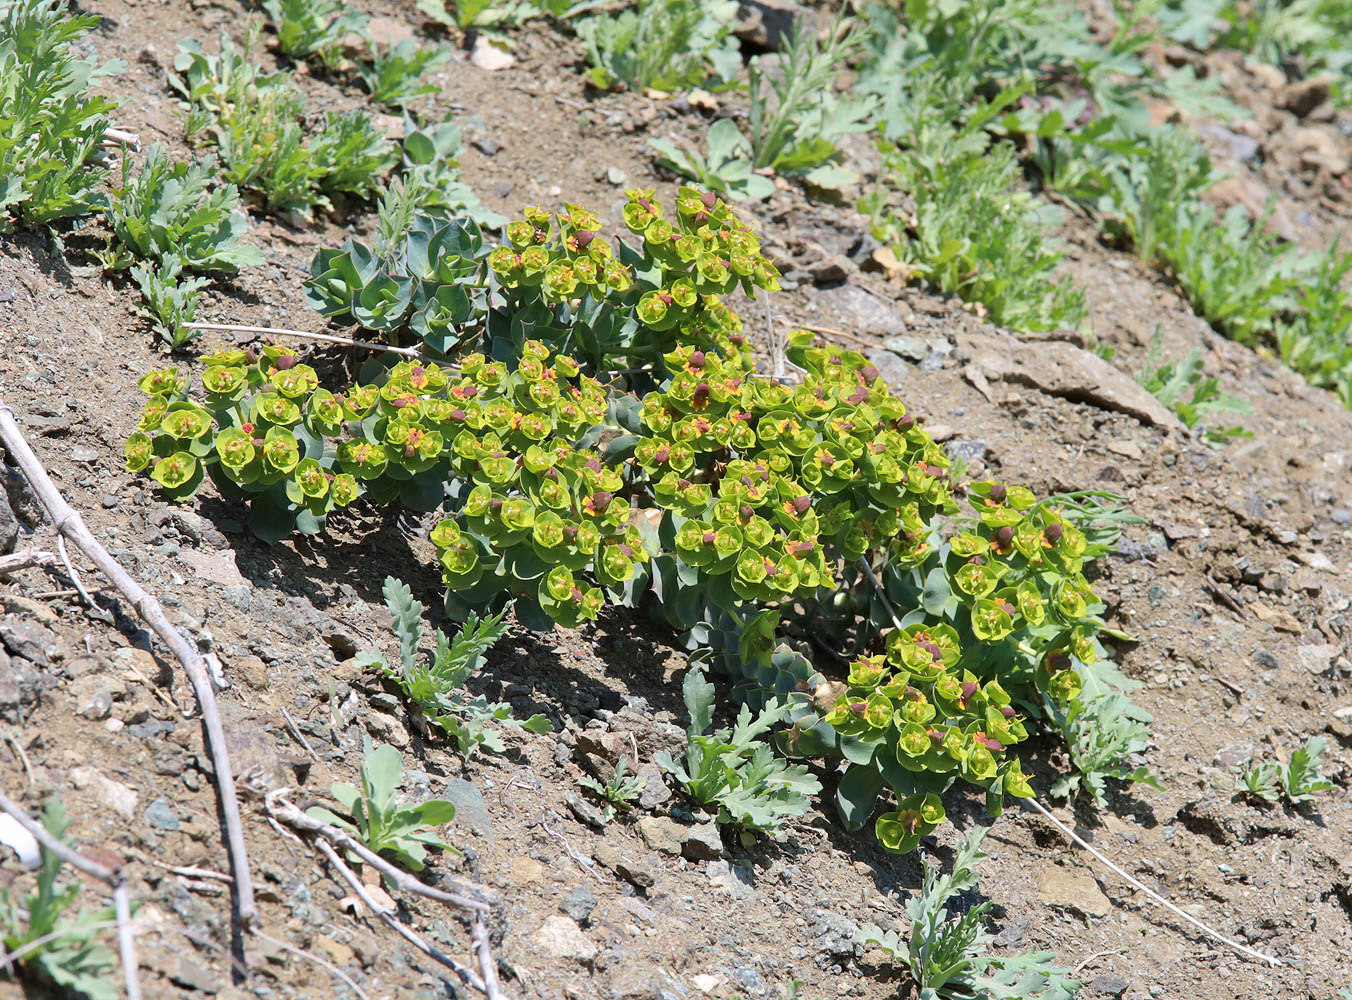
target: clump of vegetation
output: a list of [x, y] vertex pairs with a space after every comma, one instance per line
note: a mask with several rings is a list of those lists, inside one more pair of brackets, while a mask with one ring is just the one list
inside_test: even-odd
[[[397, 802], [397, 792], [403, 781], [402, 759], [398, 749], [388, 745], [375, 748], [366, 736], [361, 771], [361, 788], [346, 784], [334, 784], [329, 791], [347, 813], [347, 818], [335, 814], [332, 810], [319, 806], [311, 807], [306, 813], [313, 818], [347, 831], [373, 852], [386, 855], [413, 872], [424, 869], [428, 850], [457, 850], [437, 836], [435, 830], [451, 821], [455, 814], [454, 804], [446, 800], [434, 799], [412, 804]], [[356, 864], [359, 858], [349, 857]]]
[[96, 211], [107, 204], [101, 188], [106, 171], [97, 158], [116, 101], [88, 94], [89, 84], [100, 76], [123, 71], [124, 63], [76, 58], [75, 44], [100, 24], [99, 16], [88, 13], [71, 13], [66, 0], [0, 0], [0, 175], [0, 232], [10, 232], [16, 220], [30, 227]]
[[972, 996], [993, 1000], [1072, 1000], [1080, 986], [1070, 970], [1055, 965], [1053, 952], [1027, 952], [1011, 956], [997, 955], [990, 950], [992, 935], [984, 928], [993, 906], [988, 899], [967, 907], [955, 905], [959, 896], [977, 886], [977, 866], [989, 856], [980, 848], [989, 828], [974, 827], [956, 854], [950, 874], [944, 875], [925, 858], [922, 890], [904, 904], [912, 925], [908, 939], [875, 926], [866, 927], [858, 934], [859, 943], [880, 949], [905, 968], [914, 983], [919, 1000], [956, 1000]]
[[581, 17], [574, 22], [575, 30], [585, 46], [592, 68], [588, 76], [594, 85], [604, 90], [622, 84], [638, 90], [653, 89], [670, 91], [699, 86], [714, 80], [734, 81], [741, 64], [736, 39], [729, 33], [736, 16], [736, 3], [725, 0], [707, 4], [698, 0], [638, 0], [632, 9]]
[[263, 8], [271, 20], [277, 35], [278, 46], [283, 53], [295, 59], [318, 56], [327, 68], [336, 69], [343, 64], [342, 41], [348, 32], [361, 32], [369, 21], [369, 16], [348, 6], [340, 0], [263, 0]]
[[1332, 783], [1319, 773], [1320, 759], [1328, 744], [1322, 736], [1311, 736], [1304, 745], [1293, 751], [1285, 766], [1275, 762], [1249, 763], [1241, 772], [1238, 785], [1239, 794], [1273, 803], [1281, 796], [1293, 805], [1303, 803], [1332, 788]]
[[424, 75], [448, 61], [451, 55], [450, 47], [443, 44], [430, 47], [420, 46], [413, 40], [407, 39], [383, 48], [371, 42], [372, 62], [359, 64], [358, 71], [373, 100], [392, 107], [402, 108], [419, 97], [437, 93], [438, 87], [423, 81]]
[[[692, 758], [671, 764], [703, 802], [722, 797], [730, 820], [754, 829], [779, 822], [736, 797], [747, 783], [779, 781], [773, 759], [753, 746], [770, 735], [790, 755], [848, 761], [836, 800], [852, 829], [869, 822], [883, 794], [896, 797], [874, 826], [884, 847], [905, 851], [944, 817], [937, 797], [960, 778], [983, 789], [994, 812], [1007, 795], [1031, 795], [1016, 749], [1038, 717], [1121, 685], [1099, 641], [1102, 610], [1083, 572], [1087, 561], [1110, 549], [1120, 518], [1102, 493], [1045, 498], [999, 480], [974, 483], [955, 495], [949, 460], [861, 354], [827, 345], [807, 331], [791, 334], [787, 354], [803, 381], [785, 385], [756, 371], [741, 324], [719, 297], [735, 289], [775, 289], [776, 275], [754, 235], [717, 195], [682, 188], [672, 214], [648, 191], [629, 191], [622, 217], [636, 244], [606, 240], [597, 217], [573, 204], [560, 216], [530, 208], [496, 248], [468, 221], [415, 220], [403, 244], [379, 255], [357, 242], [318, 254], [308, 290], [320, 311], [383, 337], [414, 342], [430, 356], [389, 365], [352, 385], [321, 386], [318, 373], [285, 347], [209, 355], [197, 394], [177, 367], [149, 373], [140, 385], [152, 399], [127, 447], [128, 469], [148, 471], [170, 497], [190, 497], [208, 472], [227, 497], [252, 500], [249, 524], [263, 538], [322, 530], [327, 516], [360, 498], [442, 512], [432, 532], [452, 617], [513, 606], [518, 622], [536, 629], [595, 620], [607, 603], [642, 607], [679, 630], [696, 666], [729, 674], [752, 712], [727, 734], [706, 735], [705, 681], [692, 694]], [[850, 656], [848, 674], [831, 681], [783, 641], [785, 630], [815, 634]]]
[[[1219, 413], [1248, 414], [1253, 412], [1252, 405], [1244, 398], [1221, 392], [1217, 377], [1203, 375], [1203, 350], [1195, 349], [1182, 359], [1153, 367], [1158, 357], [1158, 336], [1143, 369], [1136, 380], [1163, 404], [1174, 412], [1189, 429], [1197, 429], [1204, 419]], [[1218, 447], [1231, 438], [1253, 436], [1239, 426], [1213, 426], [1202, 428], [1203, 439], [1210, 445]]]
[[619, 811], [630, 811], [645, 787], [644, 781], [637, 776], [628, 774], [628, 760], [622, 755], [618, 760], [611, 778], [604, 783], [589, 775], [583, 775], [578, 780], [579, 785], [602, 804], [602, 817], [608, 823]]
[[429, 659], [422, 656], [419, 649], [423, 634], [421, 619], [423, 605], [413, 599], [409, 586], [389, 576], [382, 589], [393, 620], [400, 647], [399, 663], [393, 665], [382, 653], [372, 650], [358, 655], [360, 665], [376, 667], [383, 675], [396, 683], [424, 720], [449, 735], [461, 755], [469, 757], [480, 748], [501, 754], [506, 746], [496, 726], [518, 726], [536, 734], [551, 729], [547, 718], [538, 714], [523, 722], [512, 718], [510, 705], [490, 702], [482, 695], [472, 696], [465, 688], [466, 681], [482, 665], [485, 652], [507, 633], [506, 610], [484, 619], [472, 612], [451, 640], [438, 628], [434, 655]]
[[329, 206], [331, 196], [340, 193], [370, 198], [400, 159], [397, 149], [364, 112], [325, 113], [323, 128], [311, 135], [303, 125], [303, 99], [282, 74], [263, 75], [257, 71], [252, 58], [258, 30], [254, 24], [242, 49], [223, 36], [219, 55], [207, 55], [195, 39], [181, 42], [173, 63], [178, 74], [170, 80], [185, 99], [189, 138], [206, 131], [219, 150], [226, 181], [258, 194], [266, 210], [309, 215], [315, 208]]
[[1112, 693], [1084, 702], [1076, 701], [1064, 710], [1053, 707], [1051, 719], [1064, 738], [1073, 770], [1059, 779], [1051, 788], [1051, 795], [1060, 797], [1087, 796], [1099, 810], [1107, 806], [1106, 778], [1126, 783], [1140, 782], [1162, 790], [1158, 779], [1143, 766], [1133, 767], [1124, 762], [1127, 757], [1145, 750], [1148, 744], [1148, 723], [1153, 721], [1150, 715], [1120, 694]]
[[[82, 890], [79, 882], [61, 887], [57, 883], [63, 861], [42, 845], [35, 893], [22, 899], [16, 897], [12, 886], [0, 890], [0, 941], [7, 957], [4, 973], [51, 986], [96, 1000], [113, 1000], [121, 994], [110, 974], [117, 961], [112, 950], [96, 941], [99, 932], [112, 926], [114, 914], [111, 907], [83, 912], [72, 912]], [[63, 840], [71, 820], [59, 800], [52, 798], [43, 813], [43, 826], [55, 837]]]
[[694, 800], [716, 810], [718, 823], [730, 824], [743, 831], [781, 835], [785, 819], [803, 815], [811, 805], [809, 797], [822, 789], [820, 783], [804, 766], [787, 764], [776, 756], [771, 744], [761, 739], [786, 715], [786, 706], [772, 701], [753, 717], [750, 707], [743, 705], [733, 728], [706, 733], [712, 723], [716, 688], [697, 670], [690, 670], [683, 684], [684, 700], [691, 719], [688, 729], [688, 748], [680, 761], [664, 750], [654, 757], [659, 766], [675, 777], [682, 790]]

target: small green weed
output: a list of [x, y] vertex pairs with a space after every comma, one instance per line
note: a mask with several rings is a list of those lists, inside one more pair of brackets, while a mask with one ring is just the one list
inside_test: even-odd
[[347, 33], [364, 31], [370, 17], [338, 0], [263, 0], [263, 7], [272, 22], [277, 34], [278, 46], [283, 53], [297, 60], [316, 54], [327, 68], [336, 69], [343, 64], [342, 39]]
[[1069, 798], [1079, 795], [1089, 796], [1098, 809], [1106, 808], [1106, 780], [1110, 778], [1126, 783], [1139, 782], [1161, 790], [1160, 781], [1143, 766], [1134, 768], [1123, 762], [1127, 756], [1144, 750], [1148, 743], [1148, 723], [1152, 720], [1149, 714], [1120, 694], [1112, 693], [1081, 702], [1077, 699], [1064, 709], [1049, 702], [1046, 707], [1051, 721], [1064, 737], [1073, 770], [1056, 781], [1050, 790], [1052, 796]]
[[696, 668], [687, 672], [683, 687], [684, 700], [691, 717], [688, 748], [682, 762], [678, 762], [665, 750], [653, 758], [665, 770], [674, 776], [688, 795], [696, 801], [717, 808], [719, 823], [731, 824], [744, 831], [780, 835], [786, 818], [803, 815], [809, 807], [809, 796], [821, 791], [821, 784], [803, 765], [789, 765], [776, 757], [770, 745], [756, 738], [768, 733], [786, 715], [786, 707], [772, 699], [753, 720], [749, 707], [743, 705], [733, 730], [721, 729], [707, 736], [703, 735], [712, 723], [715, 689]]
[[400, 663], [394, 666], [378, 651], [363, 652], [357, 660], [362, 666], [374, 666], [396, 683], [429, 723], [449, 734], [461, 754], [468, 757], [480, 748], [501, 754], [506, 748], [501, 736], [489, 723], [521, 727], [536, 734], [551, 729], [547, 718], [538, 714], [523, 722], [512, 718], [509, 704], [488, 702], [484, 696], [471, 696], [464, 688], [465, 682], [481, 666], [485, 652], [507, 632], [506, 611], [482, 619], [472, 612], [452, 640], [437, 629], [435, 655], [430, 661], [420, 656], [418, 648], [423, 636], [421, 620], [423, 605], [413, 599], [410, 587], [393, 577], [386, 577], [383, 591], [400, 643]]
[[800, 18], [782, 52], [775, 74], [764, 70], [759, 56], [749, 66], [749, 135], [754, 169], [772, 168], [779, 173], [803, 173], [808, 181], [820, 187], [840, 187], [857, 179], [855, 173], [832, 162], [838, 158], [836, 143], [847, 134], [866, 131], [873, 127], [872, 117], [877, 108], [872, 96], [837, 94], [833, 84], [846, 65], [860, 50], [861, 28], [855, 19], [839, 16], [824, 38], [807, 29]]
[[[875, 189], [863, 203], [873, 220], [875, 236], [886, 243], [906, 266], [929, 283], [982, 306], [993, 322], [1019, 330], [1044, 330], [1077, 326], [1086, 313], [1083, 290], [1066, 278], [1053, 278], [1062, 258], [1046, 235], [1047, 223], [1029, 196], [1014, 189], [1019, 167], [1008, 145], [974, 147], [954, 131], [947, 140], [934, 139], [924, 150], [900, 150], [886, 157], [888, 184]], [[911, 216], [902, 207], [906, 196], [913, 206]]]
[[1303, 746], [1293, 751], [1285, 767], [1275, 762], [1249, 763], [1241, 772], [1238, 784], [1239, 794], [1272, 802], [1283, 796], [1292, 804], [1302, 803], [1333, 787], [1331, 782], [1318, 773], [1320, 759], [1328, 744], [1322, 736], [1311, 736]]
[[115, 101], [87, 94], [88, 85], [99, 76], [121, 72], [126, 66], [118, 60], [102, 64], [76, 57], [75, 45], [101, 22], [96, 14], [71, 13], [66, 0], [0, 0], [0, 232], [10, 232], [16, 217], [29, 227], [92, 212], [107, 203], [99, 188], [106, 172], [96, 159]]
[[729, 33], [738, 6], [729, 0], [705, 3], [700, 0], [637, 0], [633, 9], [584, 17], [575, 22], [576, 31], [585, 46], [592, 68], [587, 76], [601, 90], [623, 84], [638, 90], [652, 89], [674, 91], [720, 81], [734, 81], [741, 66], [736, 39]]
[[899, 933], [872, 926], [861, 929], [856, 941], [880, 949], [907, 969], [915, 984], [919, 1000], [954, 1000], [976, 996], [990, 1000], [1072, 1000], [1080, 986], [1070, 971], [1055, 965], [1053, 952], [1027, 952], [1012, 956], [997, 956], [988, 949], [993, 937], [984, 926], [993, 905], [988, 899], [960, 911], [950, 903], [977, 885], [976, 867], [989, 856], [980, 847], [989, 828], [975, 826], [955, 856], [951, 875], [940, 875], [940, 870], [925, 859], [922, 891], [905, 904], [912, 923], [910, 938], [903, 941]]
[[406, 39], [396, 44], [382, 47], [377, 43], [371, 42], [372, 62], [359, 64], [358, 72], [373, 100], [391, 107], [401, 108], [420, 97], [438, 93], [438, 86], [423, 82], [425, 75], [445, 63], [451, 56], [450, 47], [444, 44], [428, 47], [419, 46], [413, 39]]
[[644, 789], [644, 781], [636, 776], [627, 774], [627, 758], [620, 756], [611, 779], [604, 783], [588, 775], [584, 775], [578, 779], [579, 785], [602, 803], [603, 817], [607, 823], [616, 815], [617, 811], [629, 811]]
[[721, 119], [712, 125], [707, 136], [707, 155], [703, 156], [696, 150], [679, 148], [668, 139], [649, 139], [649, 145], [661, 154], [660, 164], [710, 190], [715, 191], [730, 200], [762, 200], [776, 190], [771, 179], [755, 171], [749, 142], [731, 119]]
[[[57, 882], [63, 860], [42, 846], [35, 893], [21, 901], [14, 897], [12, 886], [0, 890], [0, 932], [5, 953], [10, 955], [50, 935], [50, 940], [26, 952], [17, 969], [23, 979], [33, 978], [54, 984], [63, 995], [68, 991], [96, 1000], [113, 1000], [121, 994], [111, 973], [117, 959], [111, 949], [95, 942], [95, 934], [114, 920], [112, 908], [70, 914], [82, 888], [78, 882], [60, 889]], [[54, 836], [63, 840], [71, 820], [59, 800], [52, 798], [43, 814], [43, 826]], [[13, 974], [11, 967], [4, 971]]]
[[121, 271], [139, 260], [161, 260], [171, 252], [190, 270], [234, 273], [243, 267], [261, 264], [265, 258], [259, 249], [239, 242], [246, 228], [245, 217], [238, 207], [238, 191], [233, 185], [216, 184], [216, 158], [212, 155], [193, 163], [173, 162], [158, 143], [150, 146], [142, 169], [132, 176], [129, 157], [123, 161], [122, 186], [111, 195], [106, 217], [114, 232], [108, 248], [99, 255], [106, 268]]
[[[1221, 392], [1218, 378], [1203, 375], [1203, 352], [1201, 348], [1194, 349], [1183, 359], [1152, 367], [1157, 356], [1158, 338], [1144, 369], [1137, 377], [1137, 381], [1164, 405], [1172, 410], [1189, 429], [1196, 429], [1203, 419], [1218, 413], [1248, 414], [1253, 412], [1252, 405], [1244, 398]], [[1251, 438], [1252, 434], [1240, 427], [1219, 425], [1202, 428], [1203, 438], [1210, 446], [1219, 447], [1227, 440], [1238, 437]]]
[[141, 310], [152, 322], [154, 330], [168, 341], [171, 347], [180, 347], [197, 335], [185, 325], [195, 320], [203, 289], [211, 283], [206, 277], [185, 277], [183, 262], [176, 254], [166, 254], [157, 263], [149, 260], [131, 267], [130, 273], [139, 286], [143, 299]]
[[351, 817], [350, 821], [323, 807], [311, 807], [306, 813], [313, 818], [348, 831], [373, 852], [385, 854], [412, 871], [421, 871], [424, 867], [428, 849], [459, 851], [439, 838], [433, 831], [451, 821], [455, 814], [454, 803], [436, 799], [414, 804], [396, 803], [396, 793], [403, 781], [402, 759], [398, 750], [390, 745], [374, 749], [368, 736], [364, 741], [360, 789], [347, 784], [335, 784], [329, 791]]
[[258, 192], [267, 210], [309, 215], [315, 207], [329, 207], [329, 194], [341, 192], [369, 198], [398, 162], [399, 153], [365, 113], [357, 111], [325, 114], [323, 130], [309, 137], [302, 125], [304, 100], [283, 74], [259, 75], [251, 58], [257, 39], [257, 24], [253, 25], [243, 48], [238, 50], [228, 38], [222, 38], [220, 55], [207, 55], [195, 39], [181, 42], [173, 64], [178, 73], [170, 81], [186, 99], [189, 135], [208, 130], [220, 151], [226, 180], [242, 188]]
[[459, 162], [456, 158], [463, 146], [463, 134], [459, 126], [448, 121], [418, 125], [406, 115], [404, 138], [402, 144], [402, 201], [411, 213], [438, 216], [468, 215], [482, 228], [499, 229], [507, 223], [507, 218], [482, 205], [472, 188], [460, 180]]

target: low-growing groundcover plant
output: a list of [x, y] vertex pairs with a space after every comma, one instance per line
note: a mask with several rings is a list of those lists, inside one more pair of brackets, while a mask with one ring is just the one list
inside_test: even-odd
[[675, 90], [734, 80], [742, 64], [736, 38], [730, 34], [738, 7], [729, 0], [636, 0], [633, 8], [582, 17], [573, 22], [592, 67], [588, 75], [594, 86], [604, 89], [623, 84], [636, 89]]
[[962, 910], [955, 905], [958, 896], [976, 886], [978, 865], [989, 856], [980, 847], [990, 828], [974, 826], [954, 858], [951, 874], [944, 874], [925, 857], [922, 891], [904, 904], [912, 925], [909, 938], [874, 926], [862, 928], [856, 941], [881, 950], [906, 969], [915, 985], [917, 1000], [957, 1000], [972, 997], [999, 1000], [1072, 1000], [1081, 985], [1069, 970], [1055, 966], [1053, 952], [1027, 952], [1011, 956], [996, 955], [989, 950], [993, 937], [985, 928], [993, 904], [988, 899]]
[[1318, 772], [1320, 760], [1328, 742], [1321, 736], [1311, 736], [1304, 745], [1293, 751], [1285, 766], [1275, 762], [1251, 763], [1242, 769], [1238, 784], [1238, 793], [1272, 803], [1282, 796], [1291, 804], [1300, 804], [1333, 787], [1332, 783]]
[[[361, 788], [339, 783], [330, 788], [330, 793], [342, 806], [349, 818], [345, 818], [322, 806], [314, 806], [306, 811], [309, 816], [347, 831], [373, 852], [385, 855], [414, 872], [424, 869], [428, 849], [459, 851], [436, 835], [434, 831], [454, 819], [455, 807], [450, 801], [436, 799], [415, 803], [397, 802], [398, 789], [403, 783], [402, 757], [395, 747], [386, 745], [375, 749], [368, 737], [364, 737], [364, 751], [361, 769]], [[349, 857], [356, 864], [360, 859]]]
[[99, 24], [100, 18], [92, 13], [71, 13], [67, 0], [0, 0], [0, 232], [10, 232], [16, 220], [29, 227], [96, 211], [106, 203], [101, 187], [106, 171], [96, 157], [116, 102], [87, 93], [89, 83], [100, 76], [121, 71], [125, 66], [120, 60], [103, 63], [77, 57], [76, 44]]
[[[318, 254], [308, 290], [318, 309], [381, 336], [418, 344], [427, 359], [370, 362], [352, 385], [321, 385], [318, 373], [286, 347], [225, 351], [206, 357], [199, 393], [178, 367], [148, 373], [139, 384], [151, 399], [126, 451], [129, 470], [149, 472], [172, 499], [191, 497], [208, 475], [227, 498], [251, 500], [250, 525], [264, 539], [321, 531], [330, 512], [359, 500], [442, 512], [432, 534], [453, 618], [514, 606], [517, 621], [533, 629], [595, 620], [608, 604], [642, 607], [678, 630], [695, 666], [729, 674], [752, 711], [766, 705], [781, 752], [848, 763], [835, 797], [847, 825], [859, 829], [889, 797], [874, 830], [886, 848], [907, 852], [945, 817], [938, 796], [960, 778], [985, 790], [989, 809], [999, 812], [1005, 795], [1031, 795], [1016, 749], [1036, 720], [1106, 694], [1121, 681], [1099, 641], [1102, 608], [1084, 575], [1086, 562], [1110, 550], [1120, 522], [1102, 493], [1045, 498], [998, 480], [951, 487], [948, 458], [862, 355], [795, 332], [787, 350], [802, 380], [784, 383], [756, 372], [740, 322], [720, 297], [734, 290], [775, 290], [779, 283], [755, 236], [717, 195], [682, 188], [672, 215], [649, 191], [630, 191], [621, 215], [634, 243], [602, 237], [600, 220], [577, 205], [557, 216], [535, 209], [507, 227], [508, 242], [492, 248], [468, 220], [417, 220], [400, 249], [379, 257], [358, 242]], [[811, 633], [845, 653], [847, 666], [832, 680], [782, 640]]]
[[190, 140], [204, 131], [219, 150], [226, 181], [257, 194], [267, 210], [308, 215], [317, 207], [329, 207], [333, 195], [343, 193], [366, 199], [377, 193], [381, 180], [398, 164], [399, 152], [365, 112], [324, 112], [322, 129], [311, 132], [304, 127], [304, 101], [285, 73], [266, 75], [257, 71], [252, 55], [258, 40], [258, 24], [254, 22], [241, 49], [223, 35], [218, 55], [207, 54], [195, 39], [180, 42], [170, 82], [183, 97]]
[[691, 719], [688, 731], [688, 746], [684, 757], [678, 760], [665, 750], [655, 756], [657, 764], [674, 777], [683, 791], [694, 800], [715, 810], [719, 823], [730, 824], [746, 833], [781, 834], [784, 819], [803, 815], [810, 806], [809, 796], [821, 791], [820, 782], [802, 765], [790, 765], [777, 758], [771, 745], [757, 737], [766, 736], [786, 714], [786, 706], [773, 700], [753, 716], [750, 707], [743, 704], [734, 727], [705, 734], [712, 724], [716, 688], [696, 669], [689, 670], [683, 684], [684, 700]]
[[409, 586], [390, 576], [385, 581], [383, 591], [400, 645], [400, 663], [392, 665], [384, 655], [373, 649], [358, 655], [359, 664], [373, 667], [397, 684], [426, 722], [448, 734], [461, 754], [469, 758], [479, 747], [499, 754], [506, 749], [501, 735], [492, 723], [502, 726], [519, 726], [535, 734], [551, 729], [544, 715], [536, 715], [523, 722], [512, 718], [510, 706], [504, 703], [491, 703], [482, 695], [472, 696], [464, 687], [466, 680], [481, 666], [485, 652], [507, 632], [505, 619], [508, 609], [482, 619], [472, 611], [451, 640], [438, 628], [434, 656], [428, 660], [420, 656], [422, 603], [413, 600]]
[[[24, 955], [17, 965], [7, 964], [4, 973], [37, 984], [44, 984], [95, 1000], [112, 1000], [121, 994], [111, 973], [117, 961], [113, 951], [95, 940], [99, 930], [113, 923], [113, 908], [72, 913], [82, 888], [78, 882], [62, 887], [57, 884], [63, 860], [44, 846], [41, 850], [34, 895], [16, 899], [12, 885], [0, 891], [0, 944], [8, 955], [50, 936], [49, 940]], [[62, 839], [71, 822], [59, 799], [52, 798], [44, 811], [43, 826], [54, 836]]]

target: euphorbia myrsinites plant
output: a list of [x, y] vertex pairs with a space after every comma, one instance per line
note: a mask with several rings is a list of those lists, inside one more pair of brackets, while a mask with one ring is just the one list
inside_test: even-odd
[[[947, 457], [862, 355], [796, 331], [787, 351], [802, 377], [787, 384], [756, 373], [738, 319], [716, 296], [734, 290], [778, 287], [754, 235], [718, 198], [682, 188], [671, 220], [650, 191], [630, 191], [623, 221], [641, 245], [603, 239], [600, 220], [575, 205], [558, 217], [533, 208], [508, 230], [509, 244], [489, 249], [470, 222], [420, 220], [399, 252], [380, 260], [358, 244], [317, 257], [311, 295], [326, 309], [378, 332], [420, 336], [430, 359], [367, 365], [358, 384], [328, 387], [287, 348], [219, 352], [205, 359], [199, 393], [176, 367], [151, 373], [140, 384], [152, 399], [126, 450], [130, 470], [147, 469], [172, 497], [187, 498], [208, 474], [227, 497], [252, 498], [251, 526], [265, 539], [321, 530], [328, 512], [359, 500], [442, 512], [432, 531], [452, 616], [514, 602], [519, 621], [537, 629], [595, 619], [607, 603], [646, 607], [679, 629], [695, 657], [735, 674], [750, 701], [777, 695], [790, 705], [779, 746], [793, 756], [845, 758], [849, 765], [836, 793], [843, 818], [854, 828], [869, 820], [885, 788], [897, 803], [876, 820], [877, 837], [890, 850], [908, 851], [945, 816], [938, 795], [959, 777], [984, 789], [997, 812], [1005, 794], [1031, 795], [1013, 747], [1026, 739], [1028, 715], [1074, 700], [1098, 655], [1099, 607], [1081, 571], [1087, 543], [1070, 506], [997, 481], [951, 489]], [[779, 637], [810, 631], [850, 651], [845, 676], [829, 680]]]

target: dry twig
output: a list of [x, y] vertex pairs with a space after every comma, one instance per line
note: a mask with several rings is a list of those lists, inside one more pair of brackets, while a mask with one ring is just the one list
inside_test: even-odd
[[282, 713], [291, 733], [312, 758], [319, 763], [320, 758], [301, 732], [285, 707], [282, 707]]
[[27, 567], [51, 565], [55, 560], [51, 552], [30, 549], [21, 553], [17, 552], [6, 555], [0, 556], [0, 575], [11, 574]]
[[435, 948], [409, 927], [399, 921], [389, 909], [377, 902], [360, 880], [343, 861], [325, 838], [316, 838], [315, 844], [328, 860], [335, 870], [377, 917], [393, 930], [429, 957], [450, 969], [466, 984], [488, 994], [486, 984], [471, 968]]
[[319, 333], [289, 329], [242, 325], [193, 322], [183, 325], [188, 329], [251, 333], [274, 336], [285, 336], [366, 349], [383, 352], [389, 352], [415, 358], [421, 356], [417, 350]]
[[158, 601], [144, 590], [92, 535], [80, 515], [62, 497], [21, 432], [12, 410], [0, 399], [0, 441], [16, 462], [51, 518], [58, 533], [69, 538], [100, 569], [183, 664], [192, 684], [206, 731], [236, 884], [236, 897], [239, 921], [247, 927], [257, 915], [241, 819], [221, 720], [207, 667], [198, 649], [172, 626]]
[[314, 954], [279, 940], [256, 929], [252, 932], [262, 939], [282, 949], [312, 962], [327, 970], [347, 984], [362, 1000], [370, 1000], [369, 996], [346, 974], [341, 969]]
[[98, 604], [86, 590], [77, 571], [70, 560], [66, 550], [64, 536], [57, 534], [57, 547], [59, 555], [76, 590], [95, 614], [95, 616], [109, 624], [114, 623], [111, 613]]
[[[41, 846], [82, 872], [110, 886], [113, 890], [115, 917], [113, 925], [117, 929], [119, 948], [128, 1000], [140, 1000], [141, 995], [130, 910], [130, 890], [120, 871], [110, 869], [85, 857], [53, 835], [2, 792], [0, 792], [0, 809], [12, 817], [39, 842]], [[25, 947], [5, 956], [4, 961], [6, 965], [54, 937], [62, 936], [66, 932], [58, 931], [30, 943]]]

